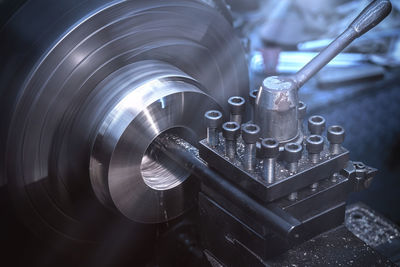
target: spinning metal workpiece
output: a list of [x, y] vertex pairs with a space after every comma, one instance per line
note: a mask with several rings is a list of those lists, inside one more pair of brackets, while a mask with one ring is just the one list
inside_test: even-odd
[[163, 132], [172, 132], [194, 142], [204, 137], [202, 116], [208, 109], [218, 109], [228, 114], [228, 106], [225, 101], [231, 94], [246, 96], [248, 91], [247, 67], [243, 49], [229, 22], [219, 10], [201, 1], [162, 0], [124, 1], [36, 0], [26, 2], [2, 29], [1, 36], [4, 45], [0, 55], [2, 60], [0, 82], [2, 111], [1, 128], [2, 165], [15, 202], [28, 225], [43, 236], [65, 239], [90, 241], [101, 239], [102, 226], [104, 219], [101, 214], [93, 228], [94, 213], [107, 214], [109, 210], [136, 223], [161, 223], [177, 217], [193, 205], [197, 190], [196, 181], [190, 178], [188, 172], [176, 167], [172, 161], [159, 157], [151, 148], [152, 141]]

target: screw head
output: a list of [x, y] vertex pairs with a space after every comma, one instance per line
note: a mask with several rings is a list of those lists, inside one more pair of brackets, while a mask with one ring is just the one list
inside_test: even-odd
[[222, 122], [222, 114], [220, 111], [216, 110], [208, 110], [204, 115], [205, 120], [207, 128], [219, 128]]
[[345, 131], [343, 127], [338, 125], [333, 125], [328, 128], [327, 137], [330, 143], [335, 144], [340, 144], [344, 142], [345, 136]]
[[225, 122], [222, 126], [222, 132], [223, 136], [225, 139], [234, 141], [235, 140], [239, 137], [240, 133], [240, 125], [236, 122]]
[[305, 118], [307, 109], [307, 105], [302, 101], [299, 101], [298, 108], [298, 118], [299, 120], [303, 120]]
[[324, 117], [317, 115], [313, 115], [315, 116], [311, 116], [308, 120], [308, 129], [311, 134], [321, 135], [322, 133], [325, 129], [326, 121]]
[[250, 144], [255, 144], [260, 137], [260, 128], [258, 125], [249, 123], [242, 126], [242, 137], [245, 143]]
[[302, 145], [301, 145], [297, 143], [287, 143], [284, 147], [284, 160], [289, 163], [292, 163], [297, 162], [301, 159], [302, 155], [302, 151], [303, 149]]
[[261, 141], [261, 148], [264, 158], [277, 158], [279, 154], [279, 143], [276, 139], [272, 138], [266, 138]]
[[257, 97], [259, 90], [260, 89], [254, 89], [256, 90], [251, 90], [249, 94], [249, 100], [250, 104], [254, 106], [255, 105], [255, 101]]
[[228, 99], [228, 103], [230, 111], [231, 114], [236, 115], [240, 115], [244, 113], [245, 109], [245, 100], [243, 97], [239, 96], [233, 96]]
[[309, 153], [314, 154], [318, 154], [323, 150], [324, 142], [323, 137], [319, 135], [310, 135], [306, 140], [306, 148], [308, 152]]

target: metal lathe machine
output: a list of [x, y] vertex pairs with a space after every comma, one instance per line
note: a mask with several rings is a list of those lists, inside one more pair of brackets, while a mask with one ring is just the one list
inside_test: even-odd
[[[286, 264], [276, 258], [316, 237], [335, 230], [331, 238], [347, 238], [346, 245], [363, 247], [362, 242], [341, 228], [345, 215], [346, 199], [350, 193], [368, 187], [377, 170], [349, 157], [349, 151], [342, 145], [346, 135], [346, 128], [319, 115], [307, 114], [307, 104], [299, 100], [299, 90], [315, 74], [351, 43], [383, 20], [391, 12], [391, 3], [386, 0], [375, 0], [363, 10], [340, 36], [295, 74], [265, 77], [260, 88], [249, 88], [248, 56], [244, 42], [234, 30], [229, 8], [222, 0], [115, 0], [32, 0], [15, 2], [0, 30], [1, 46], [0, 54], [1, 148], [0, 162], [2, 183], [6, 185], [16, 215], [35, 241], [18, 243], [16, 262], [33, 262], [31, 257], [40, 258], [34, 264], [41, 266], [48, 264], [94, 266], [262, 266]], [[353, 252], [363, 254], [355, 263], [377, 262], [388, 265], [392, 264], [370, 248]], [[301, 252], [319, 255], [317, 250]], [[324, 260], [313, 263], [322, 265]]]

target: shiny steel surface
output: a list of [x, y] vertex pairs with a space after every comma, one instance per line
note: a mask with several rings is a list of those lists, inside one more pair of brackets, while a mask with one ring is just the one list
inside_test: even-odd
[[261, 138], [274, 138], [281, 143], [290, 141], [294, 139], [299, 135], [298, 114], [297, 106], [298, 104], [298, 94], [297, 89], [290, 78], [273, 76], [265, 79], [258, 93], [255, 104], [255, 123], [259, 125], [261, 129]]
[[[150, 147], [153, 140], [166, 131], [174, 131], [181, 136], [185, 136], [196, 143], [200, 136], [204, 136], [205, 125], [203, 121], [203, 115], [207, 110], [219, 108], [215, 101], [199, 89], [200, 85], [175, 68], [166, 64], [155, 61], [143, 61], [123, 68], [100, 83], [95, 90], [108, 91], [114, 88], [127, 92], [108, 113], [99, 127], [95, 139], [90, 161], [90, 176], [93, 188], [100, 201], [107, 206], [115, 209], [134, 221], [146, 223], [156, 223], [169, 220], [176, 217], [189, 207], [193, 205], [192, 201], [197, 189], [193, 180], [187, 180], [189, 173], [170, 160], [154, 153]], [[148, 73], [152, 73], [146, 81], [137, 83], [135, 76], [138, 66], [146, 68]]]
[[[99, 234], [93, 232], [94, 206], [102, 213], [102, 209], [91, 193], [91, 183], [89, 177], [89, 162], [92, 144], [102, 122], [112, 108], [127, 95], [121, 80], [130, 83], [134, 79], [135, 86], [156, 76], [155, 72], [138, 69], [148, 67], [136, 64], [138, 71], [130, 77], [124, 77], [120, 70], [137, 62], [147, 60], [157, 60], [173, 66], [199, 84], [185, 87], [162, 96], [177, 114], [186, 108], [188, 103], [209, 98], [194, 89], [199, 87], [220, 103], [226, 115], [228, 110], [226, 100], [231, 95], [246, 95], [248, 90], [247, 66], [239, 39], [235, 36], [230, 24], [217, 11], [197, 1], [174, 0], [170, 1], [146, 0], [140, 1], [72, 0], [66, 1], [36, 0], [27, 2], [13, 17], [0, 33], [4, 48], [0, 50], [0, 57], [3, 63], [0, 70], [0, 94], [3, 111], [1, 117], [1, 157], [2, 170], [8, 180], [16, 205], [28, 224], [43, 235], [81, 240], [83, 234], [85, 240], [99, 239]], [[132, 201], [141, 200], [132, 204], [139, 210], [160, 208], [146, 198], [136, 195], [125, 200]], [[100, 83], [116, 73], [120, 73], [119, 86], [109, 85], [109, 90], [101, 90]], [[127, 215], [132, 213], [117, 195], [111, 194], [111, 200], [116, 200]], [[153, 112], [160, 103], [151, 101], [142, 106], [146, 112]], [[125, 186], [111, 179], [110, 192]], [[172, 122], [163, 124], [164, 128], [179, 126]], [[144, 137], [143, 147], [149, 143], [152, 136]], [[141, 225], [137, 225], [137, 234], [144, 232]], [[124, 151], [117, 142], [117, 153]], [[139, 134], [133, 139], [137, 142], [143, 137]], [[180, 189], [176, 196], [184, 199]], [[150, 204], [148, 208], [144, 208], [147, 200]], [[171, 105], [171, 101], [177, 101], [177, 105]], [[158, 132], [144, 129], [152, 134]], [[125, 133], [122, 127], [118, 133]], [[175, 116], [165, 116], [178, 120]], [[185, 204], [176, 208], [181, 210]]]

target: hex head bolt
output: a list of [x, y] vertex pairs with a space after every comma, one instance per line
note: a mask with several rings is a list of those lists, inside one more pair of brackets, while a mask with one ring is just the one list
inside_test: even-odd
[[324, 141], [322, 136], [318, 135], [310, 135], [306, 140], [306, 150], [307, 148], [308, 155], [310, 162], [314, 163], [315, 164], [319, 162], [320, 154], [323, 149], [324, 145]]
[[254, 89], [256, 90], [251, 90], [249, 94], [249, 103], [252, 104], [250, 105], [254, 107], [258, 92], [259, 92], [259, 89]]
[[298, 120], [299, 126], [303, 131], [303, 121], [306, 116], [307, 110], [307, 106], [303, 101], [299, 101], [298, 108], [297, 106], [298, 112]]
[[242, 118], [245, 111], [245, 100], [243, 97], [237, 96], [233, 96], [228, 99], [228, 103], [230, 111], [230, 121], [232, 121], [237, 122], [240, 126], [242, 123]]
[[[300, 144], [294, 143], [287, 143], [284, 147], [284, 160], [286, 161], [288, 170], [292, 173], [296, 173], [298, 170], [298, 162], [301, 158], [302, 154], [302, 147]], [[293, 192], [289, 194], [287, 198], [291, 201], [295, 201], [298, 197], [298, 193], [297, 192]]]
[[[322, 136], [318, 135], [310, 135], [306, 140], [306, 148], [308, 153], [309, 161], [315, 164], [319, 162], [320, 158], [320, 154], [323, 149], [324, 143]], [[314, 182], [316, 183], [311, 184], [310, 188], [314, 191], [318, 188], [318, 182]]]
[[345, 131], [343, 127], [338, 125], [333, 125], [335, 126], [331, 126], [328, 128], [327, 137], [330, 143], [330, 153], [333, 155], [339, 154], [341, 151], [342, 150], [341, 145], [344, 141], [345, 137]]
[[260, 128], [258, 125], [254, 124], [246, 124], [242, 126], [242, 137], [245, 144], [244, 158], [243, 165], [245, 170], [250, 171], [254, 171], [255, 167], [256, 159], [256, 143], [260, 136]]
[[222, 130], [223, 136], [225, 139], [225, 154], [230, 160], [234, 159], [236, 155], [237, 139], [239, 137], [240, 133], [240, 125], [236, 122], [230, 121], [232, 122], [225, 122], [222, 126]]
[[249, 94], [249, 102], [252, 108], [251, 111], [252, 109], [252, 121], [254, 121], [255, 117], [255, 103], [259, 90], [257, 89], [253, 90], [251, 90]]
[[317, 115], [313, 115], [315, 116], [311, 116], [308, 120], [308, 129], [311, 135], [322, 135], [322, 134], [325, 129], [326, 121], [324, 117]]
[[207, 128], [207, 141], [210, 146], [214, 148], [218, 145], [219, 141], [219, 129], [222, 122], [222, 114], [220, 111], [216, 110], [210, 110], [206, 112], [204, 116]]
[[262, 140], [261, 145], [262, 153], [264, 158], [263, 161], [263, 177], [267, 182], [268, 183], [273, 183], [275, 180], [275, 172], [276, 160], [279, 154], [279, 143], [273, 138], [266, 138]]
[[298, 161], [301, 159], [302, 155], [302, 147], [300, 144], [294, 143], [287, 143], [284, 147], [284, 153], [283, 151], [284, 160], [287, 164], [287, 169], [292, 173], [296, 173], [298, 170]]

